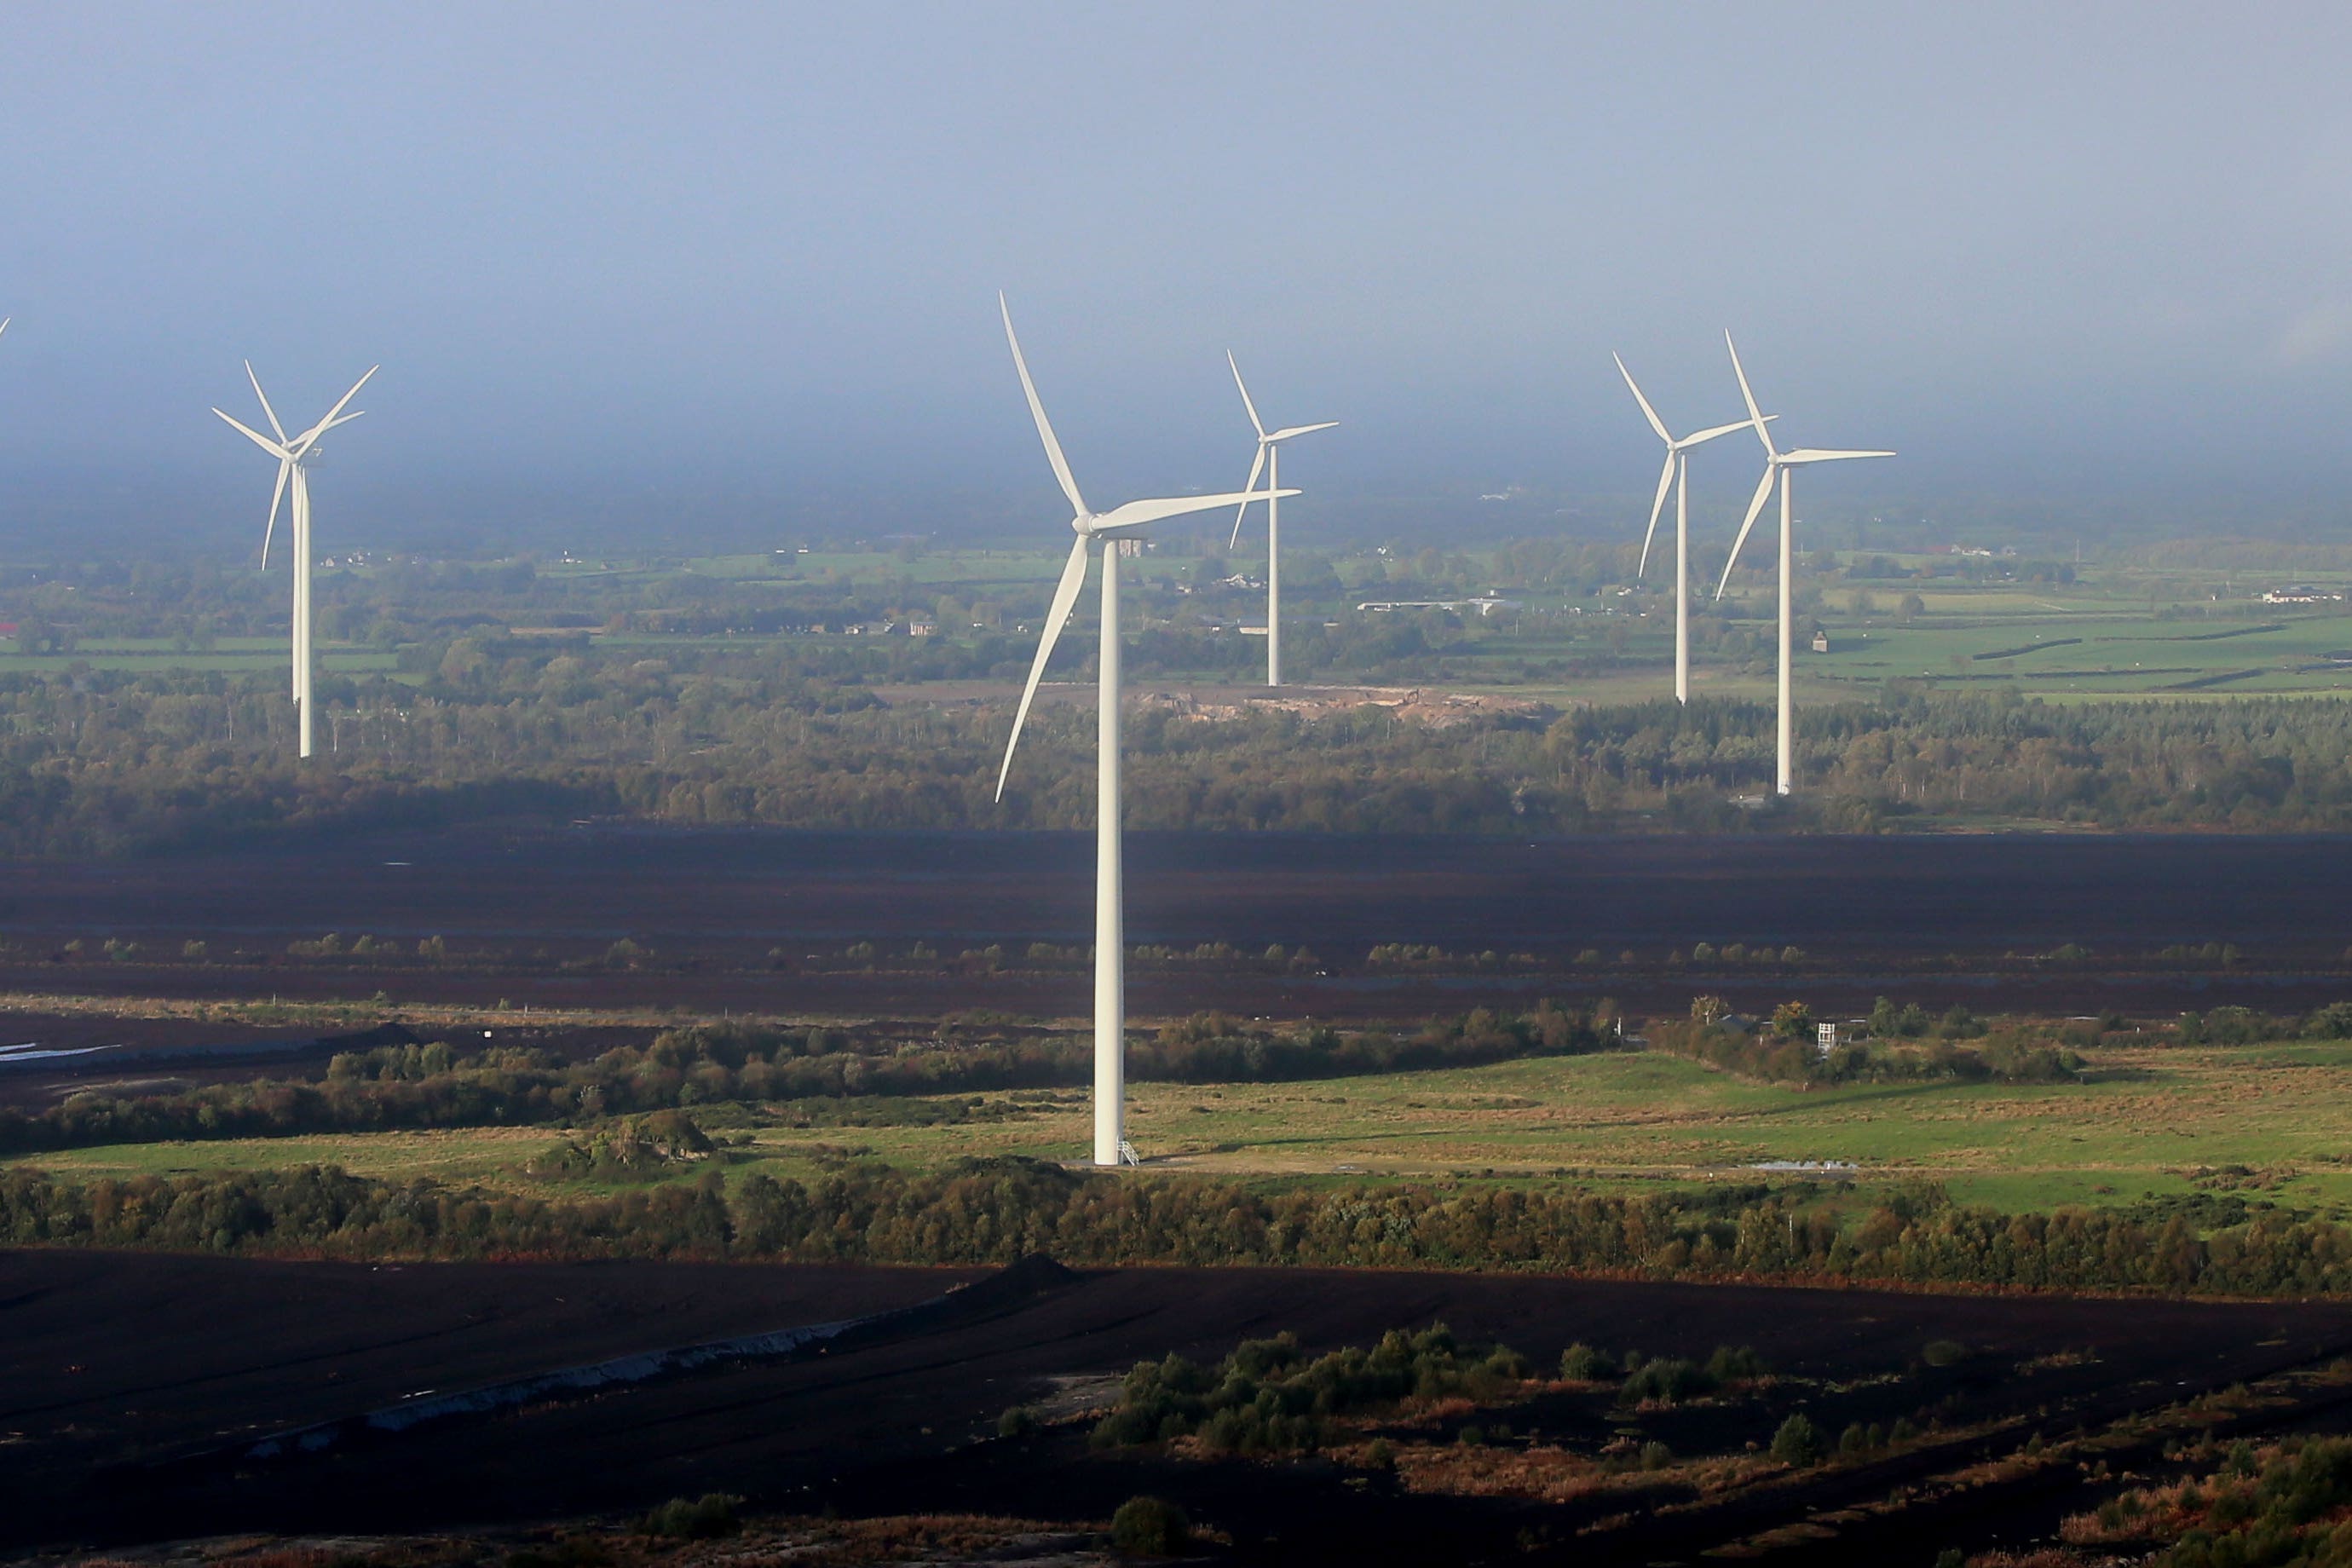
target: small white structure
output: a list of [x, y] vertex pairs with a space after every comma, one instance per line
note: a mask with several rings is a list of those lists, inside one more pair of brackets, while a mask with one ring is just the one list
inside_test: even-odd
[[1816, 1037], [1817, 1053], [1824, 1058], [1836, 1048], [1838, 1027], [1832, 1021], [1817, 1024]]

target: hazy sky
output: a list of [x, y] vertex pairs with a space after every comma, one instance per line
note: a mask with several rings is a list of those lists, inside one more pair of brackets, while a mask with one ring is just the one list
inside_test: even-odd
[[[704, 506], [786, 521], [913, 506], [945, 528], [1061, 516], [994, 319], [1000, 287], [1091, 500], [1237, 483], [1249, 447], [1222, 355], [1235, 349], [1270, 419], [1347, 422], [1298, 448], [1288, 473], [1327, 499], [1469, 494], [1520, 484], [1570, 495], [1647, 494], [1657, 454], [1607, 358], [1620, 348], [1672, 423], [1717, 422], [1738, 409], [1720, 339], [1728, 325], [1789, 441], [1900, 447], [1901, 460], [1819, 482], [1850, 495], [2262, 496], [2341, 516], [2352, 374], [2352, 6], [1222, 5], [81, 5], [15, 8], [0, 65], [0, 528], [148, 521], [241, 548], [267, 500], [268, 465], [205, 411], [256, 412], [238, 362], [249, 354], [288, 421], [313, 419], [370, 363], [384, 366], [318, 476], [321, 534], [425, 523], [559, 533], [569, 519], [660, 529]], [[1717, 507], [1744, 496], [1755, 455], [1728, 442], [1694, 474]]]

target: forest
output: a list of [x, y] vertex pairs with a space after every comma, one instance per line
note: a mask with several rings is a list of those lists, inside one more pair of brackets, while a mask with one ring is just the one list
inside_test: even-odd
[[[68, 682], [0, 675], [0, 852], [21, 857], [122, 854], [217, 843], [282, 830], [439, 825], [513, 814], [831, 829], [1082, 828], [1092, 823], [1091, 713], [1051, 704], [1033, 714], [1024, 758], [1000, 804], [992, 790], [1010, 714], [992, 703], [884, 702], [866, 687], [540, 648], [411, 686], [383, 677], [321, 683], [341, 710], [323, 728], [327, 754], [298, 768], [287, 742], [289, 708], [274, 683], [216, 674], [88, 673]], [[1354, 833], [1822, 830], [1874, 832], [1983, 823], [2157, 829], [2342, 831], [2352, 826], [2352, 710], [2336, 703], [2256, 697], [2056, 704], [2014, 696], [1897, 692], [1797, 711], [1798, 800], [1771, 802], [1772, 714], [1769, 705], [1720, 698], [1517, 710], [1428, 723], [1370, 706], [1316, 716], [1278, 710], [1201, 717], [1146, 698], [1129, 726], [1128, 822], [1134, 828]]]
[[[1295, 703], [1241, 702], [1265, 647], [1243, 623], [1263, 611], [1262, 567], [1216, 541], [1181, 541], [1137, 563], [1139, 622], [1129, 637], [1129, 822], [1137, 828], [1388, 833], [1888, 831], [1963, 826], [2303, 831], [2352, 827], [2352, 721], [2344, 703], [2234, 685], [2352, 666], [2328, 611], [2284, 626], [2255, 598], [2219, 599], [2193, 552], [2082, 587], [2072, 566], [2030, 559], [1812, 552], [1798, 609], [1885, 642], [1868, 665], [1822, 664], [1819, 688], [1797, 705], [1796, 799], [1772, 796], [1772, 709], [1743, 694], [1638, 700], [1660, 668], [1668, 602], [1635, 574], [1633, 544], [1524, 539], [1469, 551], [1387, 549], [1286, 559], [1286, 668], [1339, 693]], [[439, 824], [515, 814], [829, 829], [1084, 828], [1093, 815], [1091, 698], [1041, 702], [1002, 803], [994, 776], [1048, 585], [1041, 556], [976, 549], [939, 557], [912, 542], [889, 553], [557, 562], [355, 558], [330, 564], [318, 583], [320, 755], [297, 766], [284, 669], [282, 584], [211, 563], [157, 562], [0, 569], [0, 855], [133, 854], [299, 830]], [[1697, 606], [1692, 634], [1702, 664], [1751, 692], [1771, 671], [1762, 599]], [[1400, 692], [1467, 684], [1486, 699], [1398, 710]], [[1090, 637], [1067, 637], [1053, 679], [1086, 681]], [[2063, 693], [2047, 677], [2167, 682]], [[2054, 593], [2074, 595], [2021, 620], [1992, 612]], [[1396, 613], [1363, 614], [1360, 595], [1402, 602]], [[2090, 630], [2048, 636], [2053, 615]]]

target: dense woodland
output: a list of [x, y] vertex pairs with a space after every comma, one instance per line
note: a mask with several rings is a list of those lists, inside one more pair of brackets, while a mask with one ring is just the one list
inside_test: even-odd
[[[284, 584], [217, 566], [154, 564], [0, 571], [0, 619], [15, 617], [15, 646], [68, 657], [0, 672], [0, 855], [131, 853], [295, 827], [440, 823], [514, 812], [820, 828], [1076, 828], [1091, 823], [1092, 714], [1082, 705], [1042, 704], [1003, 802], [992, 798], [1010, 704], [964, 698], [952, 681], [1007, 685], [1024, 673], [1045, 583], [958, 594], [921, 582], [921, 550], [912, 547], [863, 581], [783, 554], [771, 577], [724, 578], [656, 561], [638, 569], [539, 571], [532, 563], [386, 563], [320, 579], [320, 634], [376, 651], [380, 670], [321, 676], [320, 756], [298, 770], [283, 676], [182, 668], [168, 656], [71, 658], [87, 642], [137, 637], [197, 654], [226, 638], [281, 633]], [[1486, 833], [1783, 828], [1874, 831], [1963, 820], [2153, 828], [2352, 828], [2352, 711], [2335, 702], [2239, 698], [2058, 704], [1890, 680], [1874, 698], [1798, 710], [1799, 802], [1769, 802], [1773, 719], [1765, 704], [1721, 700], [1484, 710], [1430, 724], [1379, 709], [1202, 717], [1152, 684], [1243, 672], [1264, 655], [1230, 623], [1263, 605], [1222, 549], [1181, 541], [1139, 590], [1146, 622], [1133, 640], [1129, 818], [1138, 828]], [[1433, 551], [1290, 562], [1285, 589], [1297, 600], [1460, 595], [1500, 582], [1578, 599], [1590, 611], [1523, 626], [1517, 614], [1303, 616], [1285, 645], [1295, 679], [1392, 685], [1547, 680], [1555, 686], [1626, 668], [1631, 605], [1632, 545], [1528, 540], [1470, 555]], [[1927, 572], [2060, 581], [2073, 571], [2056, 563], [1948, 558], [1928, 568], [1826, 555], [1812, 563], [1800, 600], [1832, 575], [1904, 616], [1901, 576]], [[1761, 626], [1709, 605], [1694, 637], [1708, 660], [1765, 668]], [[1055, 678], [1087, 676], [1090, 637], [1067, 637]], [[922, 616], [956, 636], [881, 636]], [[815, 627], [866, 627], [875, 636], [793, 637]]]
[[[1087, 827], [1092, 821], [1091, 712], [1042, 706], [1003, 803], [992, 793], [1010, 714], [995, 703], [883, 702], [868, 686], [540, 648], [411, 687], [385, 679], [325, 681], [324, 754], [299, 770], [290, 755], [290, 707], [276, 683], [243, 678], [90, 673], [68, 681], [0, 677], [0, 854], [122, 853], [219, 841], [266, 829], [453, 823], [491, 815], [622, 816], [678, 824], [866, 829]], [[1769, 804], [1773, 716], [1766, 705], [1707, 700], [1487, 715], [1436, 726], [1367, 707], [1315, 719], [1284, 711], [1202, 719], [1146, 700], [1129, 726], [1128, 818], [1135, 828], [1482, 833], [1791, 828], [1867, 832], [1985, 820], [2161, 829], [2352, 829], [2352, 708], [2283, 698], [2051, 705], [2018, 698], [1895, 693], [1877, 700], [1799, 709], [1799, 802]]]

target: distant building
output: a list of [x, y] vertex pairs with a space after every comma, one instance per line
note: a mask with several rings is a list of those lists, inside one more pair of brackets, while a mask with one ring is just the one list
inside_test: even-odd
[[1832, 646], [1829, 635], [1825, 630], [1817, 630], [1813, 636], [1811, 644], [1813, 652], [1825, 654], [1831, 651]]
[[2309, 604], [2343, 601], [2345, 595], [2341, 589], [2332, 589], [2312, 584], [2292, 584], [2267, 591], [2262, 596], [2263, 602], [2272, 604]]
[[1483, 616], [1491, 615], [1499, 609], [1518, 607], [1519, 601], [1486, 595], [1465, 599], [1437, 601], [1361, 601], [1356, 607], [1361, 613], [1391, 613], [1399, 611], [1434, 609], [1457, 613], [1465, 606], [1474, 607]]

